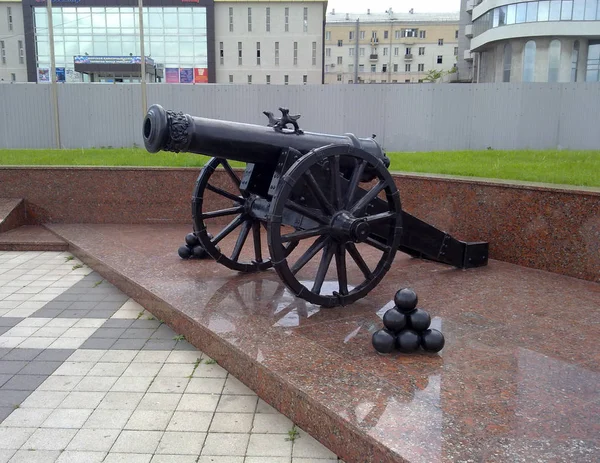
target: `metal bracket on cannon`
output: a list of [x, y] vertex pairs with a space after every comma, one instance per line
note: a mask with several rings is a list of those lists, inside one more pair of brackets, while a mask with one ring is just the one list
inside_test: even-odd
[[[285, 108], [279, 108], [282, 114], [282, 118], [275, 118], [272, 112], [266, 111], [263, 112], [269, 119], [268, 127], [273, 127], [275, 131], [282, 133], [289, 134], [293, 134], [300, 135], [305, 133], [299, 128], [297, 121], [302, 115], [289, 116], [289, 109]], [[288, 130], [284, 131], [290, 123], [294, 129], [293, 131]]]

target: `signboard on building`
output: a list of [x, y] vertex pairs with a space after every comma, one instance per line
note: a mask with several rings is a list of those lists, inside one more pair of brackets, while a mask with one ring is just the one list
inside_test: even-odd
[[166, 83], [179, 83], [179, 69], [177, 68], [165, 68], [165, 71]]
[[192, 68], [180, 68], [180, 80], [179, 78], [180, 83], [193, 83], [194, 81], [194, 69]]
[[[74, 63], [77, 64], [141, 64], [141, 56], [98, 56], [78, 55], [74, 57]], [[145, 65], [154, 65], [154, 60], [146, 56], [145, 61]]]
[[38, 68], [38, 82], [50, 82], [50, 70], [46, 68]]
[[65, 82], [66, 80], [66, 72], [65, 67], [57, 67], [56, 70], [57, 82]]
[[194, 71], [194, 83], [208, 83], [208, 69], [206, 68], [195, 68]]

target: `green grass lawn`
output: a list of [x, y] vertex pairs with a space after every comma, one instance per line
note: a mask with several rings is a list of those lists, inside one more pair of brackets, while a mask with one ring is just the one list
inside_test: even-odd
[[[600, 187], [600, 150], [590, 151], [523, 150], [519, 151], [483, 150], [485, 151], [466, 151], [411, 153], [388, 153], [392, 162], [390, 170], [395, 171], [453, 175], [562, 184]], [[61, 165], [84, 166], [152, 166], [175, 167], [200, 167], [207, 161], [207, 157], [190, 154], [159, 153], [151, 154], [140, 148], [124, 149], [47, 150], [0, 150], [0, 165]], [[243, 163], [231, 163], [235, 166], [243, 166]]]

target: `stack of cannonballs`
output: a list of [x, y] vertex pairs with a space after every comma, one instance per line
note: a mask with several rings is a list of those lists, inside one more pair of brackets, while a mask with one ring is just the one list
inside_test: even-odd
[[[185, 245], [179, 247], [178, 252], [179, 257], [183, 259], [188, 259], [193, 258], [200, 259], [204, 259], [209, 257], [205, 250], [201, 245], [197, 236], [193, 233], [188, 233], [185, 238]], [[213, 237], [209, 232], [208, 235], [211, 240]]]
[[428, 352], [439, 352], [444, 346], [445, 342], [443, 334], [438, 330], [430, 329], [431, 317], [427, 312], [417, 307], [418, 297], [414, 290], [407, 288], [403, 288], [396, 293], [394, 300], [395, 306], [384, 314], [383, 321], [385, 328], [375, 332], [372, 337], [372, 344], [378, 353], [385, 354], [392, 352], [395, 348], [401, 352], [408, 353], [415, 352], [421, 347]]

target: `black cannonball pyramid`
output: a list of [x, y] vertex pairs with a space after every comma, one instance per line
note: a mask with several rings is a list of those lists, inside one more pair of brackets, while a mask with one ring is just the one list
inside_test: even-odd
[[407, 319], [407, 327], [408, 327], [420, 333], [428, 329], [431, 322], [431, 318], [429, 314], [425, 311], [419, 308], [410, 313], [406, 315]]
[[408, 313], [414, 310], [417, 305], [418, 301], [418, 297], [416, 293], [413, 289], [409, 288], [403, 288], [396, 293], [394, 299], [395, 305], [398, 310], [402, 313]]
[[192, 249], [186, 245], [182, 245], [184, 246], [179, 247], [178, 251], [178, 255], [183, 259], [189, 259], [192, 255]]
[[196, 245], [198, 246], [194, 246], [192, 253], [194, 258], [201, 259], [202, 259], [208, 256], [205, 250], [201, 245]]
[[407, 316], [404, 314], [399, 312], [396, 308], [392, 308], [385, 313], [383, 317], [383, 322], [386, 328], [392, 332], [397, 333], [401, 331], [406, 326], [407, 320], [406, 321]]
[[394, 348], [395, 342], [395, 337], [392, 333], [385, 329], [382, 329], [375, 332], [372, 337], [372, 344], [376, 351], [380, 353], [385, 354], [392, 352]]
[[397, 349], [403, 352], [407, 353], [417, 351], [420, 345], [420, 337], [418, 333], [413, 330], [409, 329], [405, 329], [396, 335], [396, 345]]
[[186, 235], [185, 240], [186, 244], [190, 247], [193, 248], [198, 245], [199, 245], [199, 241], [197, 236], [193, 233], [190, 233]]
[[442, 350], [445, 344], [445, 340], [443, 334], [439, 331], [435, 329], [429, 329], [421, 333], [421, 345], [425, 351], [430, 352], [438, 352]]

